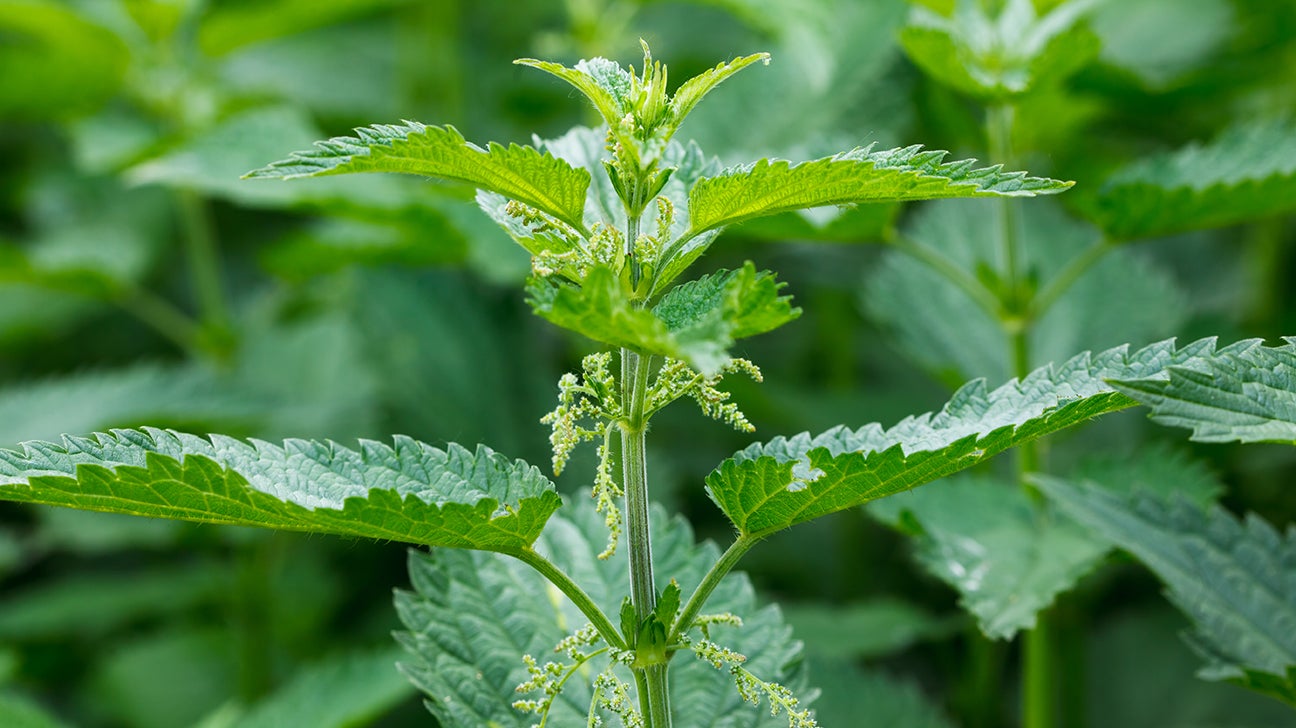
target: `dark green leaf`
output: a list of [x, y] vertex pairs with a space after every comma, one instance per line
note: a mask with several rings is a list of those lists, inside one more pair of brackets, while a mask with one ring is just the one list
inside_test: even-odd
[[[991, 270], [1000, 279], [1004, 275], [998, 249], [997, 209], [980, 201], [945, 201], [926, 205], [907, 221], [898, 245], [865, 277], [861, 295], [872, 316], [884, 323], [909, 357], [953, 387], [975, 377], [1006, 378], [1014, 374], [1009, 355], [1012, 345], [995, 303], [979, 301], [910, 251], [920, 246], [973, 280]], [[1099, 253], [1103, 257], [1075, 279], [1034, 322], [1028, 340], [1030, 362], [1059, 361], [1079, 351], [1102, 349], [1123, 343], [1157, 340], [1175, 332], [1193, 304], [1169, 273], [1135, 251], [1118, 248], [1100, 249], [1102, 233], [1070, 216], [1051, 200], [1037, 200], [1018, 207], [1019, 267], [1038, 277], [1040, 287], [1049, 287], [1065, 269], [1083, 256]]]
[[1193, 144], [1179, 150], [1139, 160], [1120, 169], [1107, 180], [1095, 197], [1080, 201], [1086, 213], [1115, 240], [1130, 240], [1160, 236], [1175, 232], [1229, 225], [1296, 210], [1296, 126], [1278, 121], [1264, 121], [1233, 126], [1208, 145]]
[[[915, 491], [871, 503], [868, 511], [898, 527], [921, 529], [914, 537], [918, 559], [925, 569], [958, 591], [961, 604], [976, 617], [983, 632], [994, 639], [1009, 639], [1019, 630], [1034, 628], [1036, 615], [1098, 564], [1112, 544], [1053, 508], [1043, 507], [1018, 486], [987, 477], [955, 476]], [[1083, 461], [1078, 470], [1084, 474], [1104, 477], [1103, 486], [1118, 492], [1181, 493], [1205, 505], [1223, 490], [1217, 481], [1199, 464], [1155, 446], [1139, 448], [1136, 452]]]
[[1234, 681], [1296, 706], [1296, 614], [1296, 582], [1291, 577], [1296, 560], [1296, 531], [1283, 535], [1254, 514], [1241, 521], [1217, 505], [1205, 510], [1182, 499], [1169, 500], [1141, 494], [1121, 497], [1090, 483], [1075, 483], [1038, 475], [1035, 483], [1066, 511], [1137, 557], [1165, 583], [1170, 599], [1193, 620], [1196, 630], [1191, 641], [1211, 663], [1198, 674], [1205, 679]]
[[[432, 556], [411, 551], [410, 572], [415, 592], [398, 592], [395, 604], [408, 631], [397, 635], [413, 659], [402, 666], [416, 684], [431, 696], [430, 708], [447, 727], [477, 728], [488, 724], [525, 728], [537, 722], [510, 707], [518, 697], [513, 688], [527, 677], [520, 655], [530, 653], [543, 663], [558, 641], [587, 620], [539, 576], [519, 562], [488, 554], [440, 550]], [[775, 607], [758, 608], [754, 591], [744, 575], [734, 574], [726, 578], [707, 603], [706, 612], [732, 612], [745, 620], [742, 628], [714, 627], [711, 638], [749, 657], [744, 666], [762, 679], [779, 681], [797, 692], [806, 684], [798, 663], [800, 648]], [[552, 519], [535, 547], [582, 585], [607, 615], [618, 615], [626, 589], [624, 548], [606, 562], [597, 558], [607, 539], [602, 515], [595, 512], [591, 500], [584, 498]], [[742, 704], [728, 675], [681, 653], [671, 663], [672, 710], [679, 716], [690, 716], [688, 725], [706, 728], [762, 728], [787, 725], [786, 717], [771, 718], [766, 711]], [[696, 544], [690, 525], [654, 506], [651, 520], [654, 557], [659, 580], [676, 579], [685, 594], [691, 593], [720, 552], [710, 543]], [[582, 672], [569, 681], [557, 703], [551, 725], [583, 725], [589, 704], [588, 677]], [[605, 664], [596, 659], [590, 669], [600, 671]]]
[[208, 440], [184, 433], [147, 429], [115, 431], [86, 438], [66, 436], [61, 444], [30, 442], [17, 451], [0, 450], [0, 499], [165, 518], [335, 534], [435, 545], [508, 551], [524, 548], [533, 542], [560, 503], [553, 486], [537, 469], [481, 447], [474, 453], [452, 444], [445, 452], [402, 436], [391, 446], [366, 440], [357, 452], [331, 442], [289, 440], [282, 446], [215, 436]]
[[1192, 439], [1207, 442], [1276, 442], [1296, 444], [1296, 338], [1288, 337], [1284, 346], [1252, 349], [1192, 363], [1188, 366], [1170, 368], [1166, 376], [1154, 379], [1124, 380], [1112, 383], [1117, 390], [1150, 407], [1152, 419], [1165, 425], [1192, 428]]
[[1037, 614], [1094, 568], [1108, 551], [1108, 545], [1071, 520], [1039, 509], [1020, 487], [989, 477], [954, 477], [872, 504], [870, 511], [895, 525], [903, 517], [921, 525], [922, 532], [917, 538], [919, 560], [925, 569], [960, 592], [960, 604], [977, 618], [981, 631], [992, 639], [1010, 639], [1020, 630], [1034, 628]]

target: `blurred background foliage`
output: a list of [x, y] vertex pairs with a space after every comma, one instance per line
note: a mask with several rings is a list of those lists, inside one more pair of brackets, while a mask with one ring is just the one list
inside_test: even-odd
[[[383, 439], [396, 432], [434, 443], [481, 443], [541, 465], [550, 459], [541, 416], [554, 406], [555, 383], [591, 346], [531, 317], [519, 289], [528, 258], [473, 207], [471, 190], [370, 174], [287, 184], [239, 181], [242, 173], [357, 125], [406, 119], [455, 124], [471, 141], [529, 142], [594, 118], [561, 84], [509, 62], [524, 55], [569, 62], [599, 54], [634, 64], [644, 37], [677, 81], [734, 56], [768, 49], [775, 62], [732, 79], [706, 101], [680, 131], [729, 164], [765, 155], [801, 160], [876, 141], [884, 147], [916, 142], [986, 159], [981, 71], [1011, 84], [1012, 58], [988, 69], [941, 59], [934, 30], [904, 25], [911, 11], [957, 16], [969, 3], [733, 0], [567, 0], [561, 3], [437, 0], [0, 0], [0, 427], [0, 445], [143, 424], [261, 438]], [[432, 721], [393, 664], [391, 589], [405, 586], [403, 546], [4, 506], [0, 532], [0, 713], [11, 726], [429, 725]], [[775, 536], [744, 563], [766, 597], [779, 601], [806, 646], [824, 725], [997, 726], [1015, 722], [1017, 654], [998, 638], [1012, 635], [1052, 601], [1063, 726], [1296, 726], [1278, 703], [1192, 677], [1199, 660], [1175, 634], [1187, 625], [1143, 569], [1080, 532], [1041, 528], [1021, 493], [970, 477]], [[1296, 332], [1296, 232], [1289, 205], [1204, 211], [1182, 231], [1170, 220], [1120, 220], [1100, 195], [1133, 161], [1233, 133], [1257, 156], [1292, 143], [1291, 114], [1296, 108], [1296, 5], [1264, 0], [1128, 0], [1092, 3], [1059, 62], [1029, 71], [1048, 81], [1015, 98], [1014, 165], [1078, 183], [1065, 197], [1020, 206], [1027, 271], [1044, 282], [1115, 233], [1137, 240], [1087, 269], [1033, 328], [1028, 358], [1035, 367], [1085, 350], [1178, 337], [1271, 337]], [[764, 367], [765, 385], [736, 384], [736, 398], [764, 437], [896, 419], [942, 406], [952, 388], [976, 376], [996, 384], [1014, 375], [1003, 327], [903, 249], [907, 241], [993, 283], [992, 205], [949, 202], [786, 215], [730, 230], [710, 252], [708, 270], [752, 260], [779, 273], [806, 314], [797, 324], [748, 344], [742, 353]], [[1051, 470], [1145, 468], [1148, 480], [1190, 477], [1205, 500], [1227, 487], [1224, 503], [1283, 525], [1296, 520], [1291, 447], [1189, 447], [1182, 433], [1151, 428], [1136, 411], [1048, 444]], [[717, 540], [729, 533], [701, 489], [701, 476], [748, 440], [682, 407], [662, 414], [648, 441], [656, 496]], [[1037, 605], [1005, 605], [960, 588], [948, 544], [983, 544], [996, 570], [1038, 571]], [[574, 491], [590, 474], [588, 451], [559, 482]], [[1275, 120], [1271, 135], [1227, 131], [1254, 120]]]

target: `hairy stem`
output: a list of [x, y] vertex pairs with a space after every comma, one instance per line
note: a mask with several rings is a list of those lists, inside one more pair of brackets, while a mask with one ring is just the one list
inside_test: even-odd
[[[620, 424], [622, 449], [621, 453], [631, 597], [637, 620], [643, 622], [656, 608], [656, 592], [652, 558], [645, 440], [647, 421], [645, 412], [651, 360], [632, 350], [623, 348], [621, 352], [622, 411], [624, 416]], [[671, 721], [667, 680], [667, 664], [658, 664], [635, 670], [641, 709], [647, 728], [669, 728]], [[630, 268], [632, 289], [638, 287], [641, 269], [634, 255], [634, 245], [640, 231], [640, 217], [636, 214], [628, 214], [625, 242], [626, 263]]]
[[679, 639], [690, 627], [711, 595], [728, 573], [735, 567], [738, 562], [760, 539], [746, 534], [739, 536], [709, 570], [692, 594], [680, 613], [667, 638], [668, 644], [676, 643]]
[[543, 556], [528, 548], [507, 554], [532, 567], [566, 595], [573, 603], [590, 621], [606, 643], [618, 649], [625, 649], [626, 645], [620, 633], [610, 620], [587, 593], [564, 572]]

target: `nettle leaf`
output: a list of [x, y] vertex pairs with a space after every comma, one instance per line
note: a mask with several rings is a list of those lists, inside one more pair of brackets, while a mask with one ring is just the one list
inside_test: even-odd
[[802, 310], [790, 306], [791, 297], [778, 294], [786, 284], [775, 281], [774, 275], [766, 271], [758, 272], [749, 260], [739, 269], [730, 271], [722, 270], [671, 289], [652, 310], [678, 337], [687, 338], [690, 331], [718, 328], [727, 340], [745, 338], [770, 331], [798, 317]]
[[294, 153], [290, 157], [249, 173], [244, 177], [286, 179], [363, 172], [398, 172], [462, 182], [521, 201], [581, 230], [586, 193], [590, 180], [588, 173], [533, 148], [514, 144], [507, 147], [493, 142], [484, 149], [469, 142], [452, 126], [438, 127], [407, 121], [399, 125], [377, 125], [356, 129], [357, 137], [338, 137], [316, 143], [316, 149]]
[[1037, 485], [1065, 511], [1136, 556], [1166, 584], [1169, 599], [1192, 619], [1196, 629], [1190, 641], [1211, 663], [1198, 674], [1206, 680], [1229, 680], [1296, 705], [1296, 581], [1296, 529], [1283, 535], [1254, 514], [1241, 521], [1219, 506], [1204, 509], [1182, 499], [1172, 500], [1140, 494], [1122, 497], [1106, 491], [1092, 483], [1074, 483], [1052, 477], [1036, 476]]
[[1136, 402], [1115, 391], [1106, 380], [1155, 377], [1171, 366], [1201, 358], [1241, 352], [1261, 346], [1258, 340], [1246, 340], [1217, 351], [1211, 338], [1177, 348], [1168, 340], [1131, 352], [1126, 345], [1095, 354], [1085, 352], [1061, 364], [1039, 368], [1020, 381], [1016, 380], [990, 391], [982, 379], [963, 386], [940, 412], [910, 417], [887, 429], [876, 423], [853, 430], [838, 426], [812, 438], [808, 433], [752, 445], [726, 461], [706, 478], [708, 494], [744, 535], [761, 536], [816, 518], [907, 490], [973, 466], [1009, 448], [1105, 414], [1132, 406]]
[[782, 160], [764, 160], [730, 169], [717, 176], [700, 180], [689, 193], [690, 233], [696, 234], [757, 217], [806, 208], [874, 202], [887, 202], [961, 197], [1028, 196], [1061, 192], [1075, 183], [1027, 176], [1025, 172], [1004, 172], [1001, 166], [974, 168], [975, 160], [942, 162], [948, 152], [925, 150], [916, 145], [877, 152], [870, 146], [813, 161], [795, 164]]
[[985, 3], [969, 0], [959, 0], [948, 17], [925, 7], [913, 7], [908, 25], [900, 33], [901, 44], [916, 64], [936, 79], [961, 91], [985, 99], [997, 99], [1026, 93], [1040, 86], [1059, 82], [1084, 66], [1097, 54], [1100, 44], [1096, 36], [1079, 22], [1093, 3], [1080, 0], [1059, 3], [1040, 17], [1032, 0], [1008, 0], [1000, 5], [997, 15], [990, 17]]
[[924, 569], [959, 591], [961, 605], [977, 618], [981, 631], [992, 639], [1010, 639], [1020, 630], [1034, 628], [1037, 613], [1052, 604], [1057, 595], [1071, 588], [1083, 576], [1096, 567], [1108, 550], [1107, 542], [1091, 537], [1087, 530], [1072, 520], [1037, 510], [1029, 495], [1015, 485], [992, 478], [967, 476], [944, 479], [920, 490], [872, 503], [870, 512], [897, 527], [903, 515], [922, 526], [922, 533], [916, 537], [917, 556]]
[[88, 438], [65, 436], [62, 443], [26, 442], [17, 450], [0, 450], [0, 499], [180, 520], [325, 533], [453, 547], [512, 551], [529, 547], [560, 503], [552, 483], [535, 468], [506, 458], [482, 446], [475, 453], [453, 444], [443, 451], [399, 435], [392, 446], [364, 440], [358, 452], [331, 442], [288, 440], [281, 446], [214, 435], [210, 440], [183, 433], [147, 428], [100, 433]]
[[[874, 318], [884, 323], [903, 349], [913, 359], [953, 388], [977, 376], [1003, 380], [1013, 375], [1010, 337], [997, 315], [959, 286], [953, 286], [929, 264], [904, 249], [893, 249], [866, 275], [860, 296]], [[1171, 275], [1135, 250], [1114, 247], [1070, 284], [1037, 319], [1029, 340], [1030, 362], [1060, 361], [1079, 351], [1109, 348], [1124, 342], [1158, 340], [1174, 332], [1193, 306]], [[990, 271], [1001, 277], [995, 208], [980, 201], [944, 201], [924, 206], [905, 222], [902, 244], [921, 246], [972, 278]], [[1020, 207], [1021, 268], [1038, 276], [1041, 286], [1048, 286], [1080, 256], [1091, 254], [1102, 242], [1101, 231], [1069, 215], [1052, 200], [1038, 200]]]
[[[1101, 40], [1100, 61], [1131, 73], [1148, 90], [1161, 93], [1176, 87], [1184, 76], [1210, 62], [1213, 56], [1224, 49], [1237, 32], [1234, 6], [1226, 0], [1197, 0], [1188, 4], [1177, 0], [1132, 0], [1121, 3], [1097, 3], [1092, 16], [1092, 28]], [[1176, 28], [1176, 33], [1166, 33], [1165, 28]]]
[[[867, 511], [892, 526], [912, 533], [918, 560], [925, 570], [952, 587], [960, 594], [960, 604], [977, 618], [981, 631], [993, 639], [1010, 639], [1020, 630], [1034, 628], [1038, 612], [1050, 606], [1058, 595], [1067, 591], [1101, 562], [1113, 544], [1052, 507], [1043, 506], [1017, 485], [988, 477], [957, 475], [917, 490], [870, 503]], [[1144, 492], [1168, 496], [1177, 492], [1203, 505], [1211, 502], [1223, 490], [1217, 480], [1199, 464], [1162, 447], [1140, 447], [1137, 452], [1083, 460], [1076, 469], [1087, 477], [1102, 477], [1103, 486], [1115, 492]]]
[[1296, 126], [1282, 121], [1265, 121], [1233, 126], [1208, 145], [1193, 144], [1179, 150], [1136, 161], [1113, 174], [1094, 197], [1079, 201], [1084, 212], [1114, 239], [1129, 240], [1159, 236], [1182, 231], [1223, 226], [1296, 210]]
[[594, 267], [580, 286], [545, 278], [534, 278], [528, 286], [529, 301], [537, 314], [551, 322], [611, 346], [629, 348], [639, 352], [681, 359], [703, 374], [714, 375], [730, 360], [726, 350], [735, 339], [761, 334], [799, 317], [801, 310], [790, 306], [790, 297], [778, 295], [783, 284], [776, 283], [772, 274], [757, 271], [749, 261], [740, 270], [720, 271], [671, 289], [653, 309], [637, 308], [633, 302], [627, 284], [605, 267]]
[[0, 388], [0, 446], [12, 446], [27, 438], [42, 439], [57, 438], [64, 432], [88, 432], [149, 422], [180, 426], [201, 422], [206, 425], [239, 426], [256, 420], [265, 403], [223, 382], [205, 367], [170, 367], [147, 363], [138, 363], [122, 369], [102, 371], [88, 371], [46, 379], [16, 383]]
[[[544, 663], [556, 643], [587, 620], [536, 573], [518, 561], [480, 552], [438, 551], [431, 555], [411, 550], [409, 564], [413, 592], [397, 591], [396, 607], [407, 630], [396, 635], [412, 658], [401, 667], [428, 696], [428, 707], [446, 727], [475, 728], [484, 725], [530, 728], [537, 720], [512, 708], [510, 704], [521, 697], [513, 689], [528, 677], [520, 655], [529, 653]], [[724, 580], [708, 602], [706, 612], [731, 612], [743, 618], [744, 628], [712, 627], [713, 639], [749, 657], [743, 666], [764, 680], [778, 680], [807, 700], [799, 647], [776, 607], [758, 607], [753, 589], [744, 574], [732, 574]], [[606, 529], [590, 498], [583, 498], [552, 518], [534, 547], [581, 584], [606, 614], [617, 614], [628, 588], [624, 549], [607, 561], [596, 557], [606, 544]], [[673, 714], [688, 717], [688, 725], [734, 728], [786, 726], [788, 720], [742, 703], [728, 673], [680, 653], [672, 662], [670, 688]], [[691, 592], [720, 555], [713, 543], [696, 544], [689, 523], [654, 506], [651, 518], [654, 561], [662, 584], [674, 578], [686, 594]], [[557, 726], [584, 725], [590, 702], [590, 679], [608, 663], [597, 657], [565, 685], [548, 723]], [[617, 717], [603, 714], [603, 725], [621, 726]]]
[[1192, 428], [1192, 440], [1207, 442], [1276, 442], [1296, 444], [1296, 337], [1288, 337], [1282, 347], [1261, 347], [1193, 362], [1186, 366], [1170, 368], [1162, 378], [1117, 381], [1112, 384], [1117, 390], [1150, 407], [1152, 419], [1164, 425]]

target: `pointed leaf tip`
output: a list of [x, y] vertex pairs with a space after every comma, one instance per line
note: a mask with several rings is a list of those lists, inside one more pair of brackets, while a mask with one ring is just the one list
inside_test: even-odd
[[406, 121], [396, 125], [376, 125], [356, 129], [354, 137], [338, 137], [316, 142], [314, 149], [296, 152], [286, 158], [245, 174], [244, 179], [287, 179], [364, 172], [390, 172], [411, 174], [469, 184], [530, 205], [580, 230], [584, 228], [583, 218], [586, 192], [590, 183], [590, 173], [528, 146], [491, 143], [484, 149], [467, 141], [453, 126], [427, 126], [418, 122]]
[[357, 452], [330, 441], [289, 440], [280, 445], [213, 435], [208, 439], [184, 433], [148, 428], [140, 430], [115, 430], [86, 437], [64, 436], [62, 443], [27, 442], [17, 450], [0, 450], [0, 499], [172, 519], [344, 535], [429, 545], [507, 551], [529, 547], [561, 502], [552, 483], [531, 465], [508, 459], [482, 446], [472, 452], [454, 444], [443, 450], [400, 436], [391, 445], [365, 440]]

